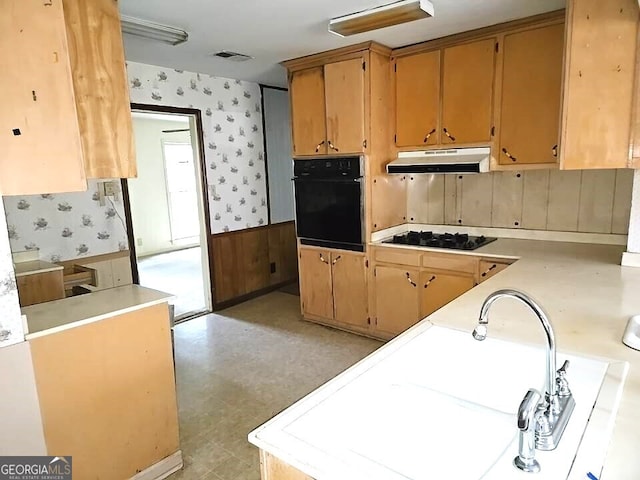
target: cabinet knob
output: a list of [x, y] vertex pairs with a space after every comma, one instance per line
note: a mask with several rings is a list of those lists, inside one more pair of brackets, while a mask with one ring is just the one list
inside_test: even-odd
[[448, 128], [443, 128], [443, 131], [446, 136], [453, 142], [457, 141], [456, 140], [456, 138], [451, 134], [449, 132], [447, 129]]
[[333, 144], [329, 139], [328, 144], [328, 146], [333, 150], [336, 152], [339, 152], [339, 149], [333, 145]]
[[319, 143], [316, 147], [315, 152], [318, 153], [321, 147], [321, 146], [325, 144], [325, 140], [323, 140], [323, 141]]
[[341, 259], [341, 256], [339, 255], [332, 261], [332, 265], [335, 265], [338, 261], [339, 260]]
[[424, 138], [423, 143], [428, 143], [429, 140], [432, 134], [436, 132], [436, 130], [435, 128], [428, 132]]
[[322, 253], [320, 253], [319, 256], [320, 261], [326, 264], [329, 264], [329, 261], [326, 260]]
[[484, 272], [480, 275], [483, 277], [484, 277], [489, 273], [496, 268], [497, 268], [497, 264], [494, 264]]
[[433, 276], [425, 283], [424, 287], [425, 289], [429, 287], [429, 286], [437, 277], [435, 275], [431, 275]]
[[412, 280], [409, 272], [406, 272], [406, 277], [408, 281], [413, 287], [417, 287], [417, 284]]
[[557, 144], [552, 147], [552, 153], [553, 157], [557, 157], [558, 155], [558, 146]]
[[510, 153], [507, 149], [503, 147], [502, 150], [502, 151], [505, 155], [508, 158], [514, 162], [518, 161], [517, 160], [517, 158], [511, 154]]

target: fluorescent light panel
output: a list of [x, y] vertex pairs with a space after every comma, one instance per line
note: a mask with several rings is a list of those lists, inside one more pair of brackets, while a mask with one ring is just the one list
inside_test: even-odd
[[181, 29], [144, 20], [132, 17], [121, 15], [121, 28], [123, 33], [163, 42], [172, 45], [177, 45], [186, 42], [188, 38], [188, 33]]
[[427, 0], [401, 0], [386, 5], [336, 18], [330, 20], [329, 25], [329, 31], [342, 37], [370, 31], [434, 16], [434, 8], [432, 3]]

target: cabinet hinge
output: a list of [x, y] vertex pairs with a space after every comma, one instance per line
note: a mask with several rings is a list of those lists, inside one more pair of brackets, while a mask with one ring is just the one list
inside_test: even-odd
[[367, 140], [365, 140], [367, 139], [363, 140], [363, 148], [367, 148]]
[[367, 321], [368, 325], [371, 325], [371, 318], [369, 317], [368, 316]]
[[495, 47], [495, 52], [498, 53], [499, 51], [499, 42], [496, 42]]
[[364, 72], [365, 70], [366, 72], [366, 61], [363, 61], [362, 67]]
[[394, 64], [394, 72], [397, 73], [397, 64]]
[[378, 269], [374, 268], [374, 276], [377, 276], [377, 270]]
[[394, 134], [394, 143], [398, 142], [397, 141], [397, 134]]
[[367, 258], [365, 261], [365, 268], [369, 268], [369, 262]]
[[495, 126], [492, 126], [491, 131], [491, 135], [492, 137], [495, 136]]

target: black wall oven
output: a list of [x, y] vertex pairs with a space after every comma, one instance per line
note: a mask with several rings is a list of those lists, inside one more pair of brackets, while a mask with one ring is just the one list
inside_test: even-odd
[[294, 160], [294, 178], [297, 234], [302, 244], [345, 249], [364, 252], [364, 233], [363, 224], [364, 212], [363, 167], [361, 157], [336, 157], [324, 159]]

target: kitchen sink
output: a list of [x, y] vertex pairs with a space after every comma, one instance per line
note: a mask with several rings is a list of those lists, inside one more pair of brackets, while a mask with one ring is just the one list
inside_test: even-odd
[[[304, 412], [300, 412], [282, 429], [282, 434], [315, 450], [321, 458], [340, 464], [348, 479], [418, 479], [451, 478], [478, 479], [533, 478], [541, 480], [584, 479], [589, 471], [599, 477], [612, 431], [627, 368], [627, 363], [585, 357], [558, 352], [558, 364], [570, 360], [568, 376], [576, 405], [559, 445], [553, 451], [535, 452], [542, 470], [535, 474], [521, 472], [511, 464], [518, 453], [518, 434], [516, 416], [520, 402], [530, 387], [543, 391], [545, 356], [544, 348], [489, 338], [483, 342], [476, 342], [469, 333], [436, 326], [432, 326], [389, 354], [385, 358]], [[317, 480], [325, 478], [315, 470]]]

